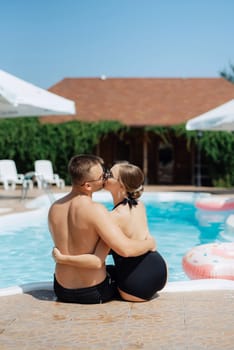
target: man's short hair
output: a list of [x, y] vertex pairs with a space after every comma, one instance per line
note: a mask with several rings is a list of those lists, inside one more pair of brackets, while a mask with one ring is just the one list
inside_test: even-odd
[[68, 167], [68, 171], [70, 175], [72, 184], [76, 185], [80, 185], [87, 181], [88, 180], [90, 171], [92, 167], [99, 164], [102, 166], [104, 165], [104, 162], [102, 158], [98, 156], [89, 154], [80, 154], [82, 155], [77, 155], [73, 156], [69, 162]]

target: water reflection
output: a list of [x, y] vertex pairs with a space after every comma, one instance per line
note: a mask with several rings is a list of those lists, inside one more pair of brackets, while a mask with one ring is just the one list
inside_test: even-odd
[[209, 211], [197, 209], [195, 213], [195, 217], [198, 223], [198, 224], [201, 228], [200, 233], [200, 244], [203, 244], [210, 243], [210, 241], [223, 241], [223, 233], [225, 230], [226, 221], [230, 214], [230, 211]]

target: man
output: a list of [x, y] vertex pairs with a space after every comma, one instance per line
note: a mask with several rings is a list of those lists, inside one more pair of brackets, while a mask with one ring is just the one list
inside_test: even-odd
[[[134, 256], [142, 254], [155, 248], [155, 243], [152, 238], [142, 241], [133, 240], [128, 239], [118, 227], [113, 223], [107, 210], [103, 205], [92, 200], [92, 194], [97, 191], [103, 188], [105, 177], [105, 171], [103, 170], [101, 158], [91, 155], [77, 155], [70, 160], [68, 169], [71, 177], [72, 184], [72, 188], [70, 193], [52, 205], [49, 212], [49, 226], [55, 246], [64, 254], [76, 255], [87, 254], [93, 254], [96, 246], [100, 238], [112, 249], [122, 256]], [[68, 265], [56, 264], [54, 279], [54, 289], [56, 295], [60, 301], [89, 304], [106, 302], [114, 298], [116, 291], [116, 287], [108, 275], [104, 264], [98, 269], [91, 266], [77, 267]]]

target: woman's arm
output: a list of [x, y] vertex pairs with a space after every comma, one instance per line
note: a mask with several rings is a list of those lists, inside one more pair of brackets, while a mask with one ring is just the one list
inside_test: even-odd
[[105, 261], [106, 256], [107, 256], [110, 249], [109, 248], [102, 240], [99, 240], [95, 250], [93, 254], [70, 255], [63, 254], [56, 248], [53, 249], [52, 255], [56, 263], [69, 265], [82, 268], [97, 269], [101, 268]]
[[[142, 219], [142, 223], [144, 224], [145, 230], [145, 239], [150, 239], [148, 238], [152, 237], [151, 232], [150, 234], [148, 223], [146, 209], [144, 204], [142, 203], [144, 202], [140, 202], [142, 206], [142, 214], [143, 212]], [[155, 239], [155, 251], [157, 248], [157, 243]]]

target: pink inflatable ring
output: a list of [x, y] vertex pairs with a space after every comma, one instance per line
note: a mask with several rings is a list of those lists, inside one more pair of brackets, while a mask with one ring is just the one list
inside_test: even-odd
[[234, 242], [230, 243], [216, 243], [208, 244], [197, 246], [190, 250], [183, 258], [182, 262], [183, 268], [185, 272], [190, 279], [205, 279], [209, 278], [234, 280]]
[[234, 210], [234, 198], [230, 198], [218, 196], [210, 196], [207, 198], [201, 198], [195, 202], [195, 207], [199, 209], [210, 211], [223, 211]]

